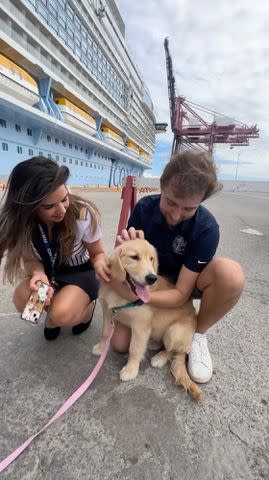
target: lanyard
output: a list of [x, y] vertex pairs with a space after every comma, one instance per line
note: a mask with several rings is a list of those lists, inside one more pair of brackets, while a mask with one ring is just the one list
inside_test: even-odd
[[41, 235], [42, 239], [47, 252], [50, 259], [51, 265], [52, 281], [55, 281], [53, 280], [54, 278], [55, 267], [57, 256], [57, 252], [53, 254], [52, 251], [51, 246], [41, 225], [39, 223], [38, 225]]

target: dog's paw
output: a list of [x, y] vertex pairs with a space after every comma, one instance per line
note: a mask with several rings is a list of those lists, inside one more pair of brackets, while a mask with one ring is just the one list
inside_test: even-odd
[[97, 356], [99, 356], [101, 354], [102, 350], [102, 346], [100, 342], [95, 345], [94, 346], [92, 349], [92, 353]]
[[153, 368], [161, 368], [164, 366], [165, 366], [169, 359], [169, 355], [168, 352], [164, 351], [162, 351], [152, 357], [150, 361]]
[[138, 374], [138, 367], [131, 366], [127, 364], [121, 369], [120, 374], [120, 379], [123, 381], [127, 381], [132, 380], [136, 378]]

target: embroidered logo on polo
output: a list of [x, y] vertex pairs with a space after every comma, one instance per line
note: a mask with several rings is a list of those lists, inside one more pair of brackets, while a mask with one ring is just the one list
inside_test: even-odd
[[172, 247], [173, 252], [179, 255], [181, 255], [184, 253], [187, 242], [185, 240], [182, 236], [178, 236], [176, 237], [175, 237], [173, 242]]

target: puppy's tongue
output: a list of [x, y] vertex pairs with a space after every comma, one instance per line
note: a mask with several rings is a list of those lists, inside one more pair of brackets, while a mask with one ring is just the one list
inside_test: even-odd
[[145, 303], [147, 303], [149, 300], [150, 296], [149, 287], [147, 286], [136, 285], [135, 290], [137, 296]]

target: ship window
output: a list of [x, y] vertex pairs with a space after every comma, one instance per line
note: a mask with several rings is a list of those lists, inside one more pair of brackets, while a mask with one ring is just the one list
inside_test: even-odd
[[0, 119], [0, 126], [6, 128], [6, 121], [4, 119]]
[[17, 124], [15, 124], [15, 128], [17, 132], [21, 132], [21, 126]]
[[58, 21], [61, 27], [63, 27], [65, 30], [66, 26], [66, 22], [65, 18], [63, 14], [59, 12], [58, 17]]
[[48, 154], [48, 159], [51, 159], [52, 157], [52, 156], [49, 152]]
[[51, 142], [51, 138], [48, 134], [47, 136], [47, 141], [50, 142]]
[[72, 27], [72, 25], [71, 25], [67, 27], [67, 32], [70, 38], [73, 40], [74, 35]]
[[74, 13], [72, 8], [68, 5], [67, 4], [67, 9], [66, 7], [68, 17], [72, 20], [73, 20], [73, 17]]
[[104, 167], [103, 164], [101, 168], [103, 171]]
[[81, 42], [81, 48], [83, 53], [86, 54], [87, 52], [87, 45], [85, 41], [83, 39]]
[[75, 150], [77, 151], [78, 150], [78, 146], [76, 144], [75, 146]]
[[76, 28], [79, 30], [80, 30], [81, 24], [79, 18], [78, 19], [77, 15], [75, 15], [74, 23]]
[[67, 44], [73, 51], [74, 47], [74, 43], [72, 39], [68, 38], [67, 39]]
[[41, 151], [39, 151], [39, 156], [43, 156], [43, 152]]
[[76, 55], [80, 58], [81, 58], [81, 54], [80, 47], [78, 48], [79, 47], [75, 47], [74, 51]]
[[86, 40], [87, 36], [87, 32], [84, 26], [82, 24], [81, 27], [81, 31], [83, 38], [85, 38]]
[[100, 169], [100, 165], [99, 164], [97, 168]]
[[66, 163], [66, 157], [63, 157], [63, 163]]
[[66, 41], [67, 37], [67, 35], [65, 31], [60, 27], [59, 28], [59, 34], [61, 38], [65, 41]]
[[94, 164], [94, 168], [96, 169], [96, 164]]
[[83, 161], [81, 161], [80, 164], [82, 167], [84, 165]]
[[80, 37], [76, 32], [75, 35], [75, 39], [74, 37], [75, 43], [76, 45], [80, 47], [81, 44]]
[[27, 129], [27, 134], [28, 136], [32, 136], [32, 129], [28, 128]]
[[59, 141], [56, 137], [55, 140], [55, 144], [59, 144]]
[[90, 163], [90, 168], [92, 168], [92, 163]]
[[69, 158], [69, 164], [72, 164], [72, 158]]
[[78, 160], [75, 160], [75, 165], [78, 165]]
[[2, 150], [4, 151], [8, 151], [8, 144], [4, 142], [2, 144]]
[[17, 146], [17, 152], [20, 154], [22, 154], [22, 147], [21, 146]]
[[40, 4], [38, 7], [38, 11], [43, 18], [47, 21], [48, 19], [48, 14], [46, 9], [44, 9]]
[[83, 147], [80, 147], [81, 152], [83, 152]]
[[72, 144], [70, 142], [69, 147], [71, 150], [72, 148]]
[[59, 159], [59, 155], [56, 155], [56, 160], [58, 163]]
[[54, 0], [49, 0], [49, 6], [48, 4], [49, 8], [49, 10], [56, 18], [57, 16], [57, 2]]
[[81, 55], [81, 59], [84, 64], [87, 65], [87, 59], [86, 55], [82, 53]]
[[49, 19], [49, 25], [53, 28], [56, 33], [58, 32], [58, 24], [52, 16], [50, 14]]
[[62, 141], [62, 145], [65, 147], [66, 146], [66, 142], [64, 141]]
[[86, 148], [85, 151], [86, 155], [88, 152], [88, 150]]
[[34, 151], [33, 153], [33, 149], [29, 149], [28, 152], [29, 155], [33, 155]]

